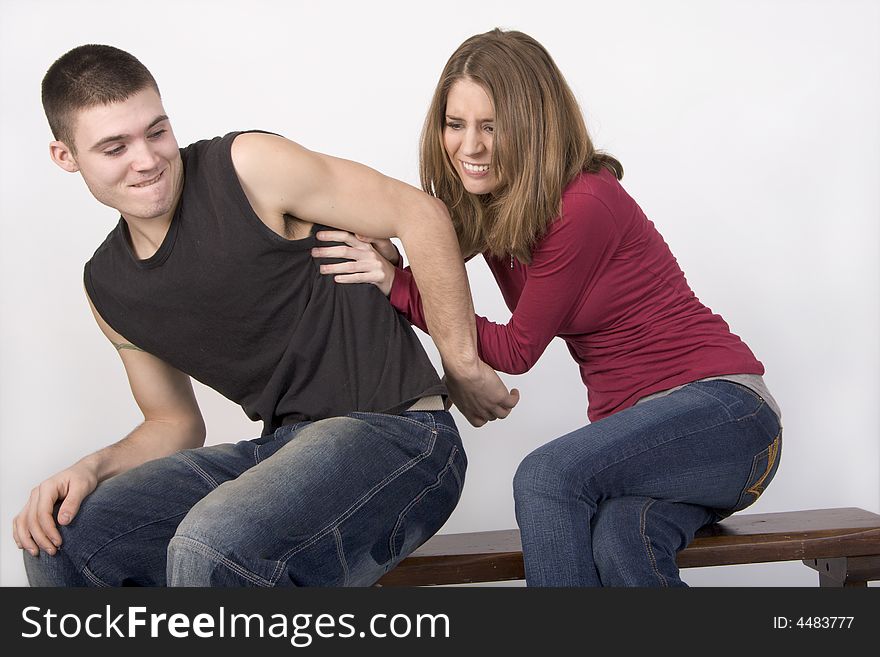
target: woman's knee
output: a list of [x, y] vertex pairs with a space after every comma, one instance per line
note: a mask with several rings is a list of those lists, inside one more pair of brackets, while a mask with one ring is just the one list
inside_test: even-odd
[[526, 456], [518, 466], [513, 479], [513, 492], [517, 504], [527, 504], [530, 500], [565, 498], [576, 494], [577, 486], [571, 463], [559, 458], [556, 453], [545, 445]]

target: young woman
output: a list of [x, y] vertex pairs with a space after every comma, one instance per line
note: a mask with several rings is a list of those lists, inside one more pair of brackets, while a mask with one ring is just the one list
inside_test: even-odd
[[[576, 361], [589, 394], [589, 425], [542, 445], [523, 460], [514, 478], [516, 514], [522, 535], [527, 584], [549, 586], [684, 586], [674, 558], [700, 527], [753, 504], [772, 479], [778, 467], [781, 444], [780, 410], [762, 381], [763, 366], [727, 324], [696, 298], [663, 238], [620, 184], [624, 169], [615, 158], [594, 149], [575, 98], [547, 51], [534, 39], [520, 32], [496, 30], [467, 39], [449, 59], [435, 92], [422, 135], [420, 172], [423, 189], [443, 200], [451, 211], [463, 255], [483, 254], [513, 315], [505, 326], [477, 317], [480, 354], [494, 369], [514, 374], [529, 371], [554, 336], [562, 337]], [[375, 283], [413, 323], [426, 328], [417, 290], [408, 271], [392, 266], [399, 258], [392, 244], [333, 231], [318, 236], [346, 244], [318, 249], [316, 255], [342, 257], [350, 261], [321, 268], [344, 283]]]

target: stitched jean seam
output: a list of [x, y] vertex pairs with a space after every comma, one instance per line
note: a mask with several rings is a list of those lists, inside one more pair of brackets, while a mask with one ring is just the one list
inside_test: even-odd
[[[98, 553], [122, 538], [132, 533], [153, 525], [165, 522], [173, 518], [178, 517], [185, 516], [188, 511], [174, 514], [139, 525], [117, 535], [96, 548], [88, 556], [84, 558], [82, 569], [87, 569], [87, 565]], [[104, 586], [110, 586], [106, 584]]]
[[183, 547], [191, 550], [210, 560], [220, 564], [226, 567], [233, 572], [248, 580], [257, 586], [268, 587], [274, 586], [277, 580], [277, 576], [273, 572], [273, 580], [267, 580], [234, 561], [207, 545], [189, 537], [178, 535], [172, 538], [172, 543], [182, 543]]
[[85, 578], [89, 580], [94, 584], [99, 587], [105, 587], [109, 588], [111, 585], [105, 582], [98, 577], [86, 566], [82, 566], [81, 573]]
[[780, 439], [778, 436], [767, 449], [768, 453], [768, 462], [765, 471], [758, 481], [748, 488], [748, 492], [753, 493], [756, 500], [762, 493], [765, 487], [763, 485], [774, 466], [778, 457], [779, 443]]
[[647, 513], [651, 506], [654, 504], [655, 500], [651, 499], [644, 506], [640, 515], [640, 531], [641, 537], [653, 571], [662, 586], [666, 587], [668, 584], [665, 578], [657, 567], [656, 558], [650, 540], [647, 535], [646, 531]]
[[[459, 496], [463, 493], [464, 482], [462, 477], [456, 468], [452, 466], [452, 472], [456, 480], [458, 488]], [[456, 456], [459, 449], [455, 448]]]
[[[422, 430], [426, 430], [436, 433], [438, 427], [432, 411], [412, 411], [415, 412], [426, 413], [431, 420], [430, 424], [421, 422], [410, 417], [402, 415], [398, 415], [392, 416], [397, 419], [414, 425]], [[388, 416], [389, 414], [367, 412], [365, 411], [357, 411], [349, 413], [350, 416]]]
[[402, 527], [407, 515], [426, 495], [442, 486], [443, 479], [447, 473], [451, 470], [454, 476], [458, 479], [454, 466], [454, 462], [458, 454], [458, 449], [454, 446], [444, 467], [437, 475], [434, 482], [425, 488], [417, 495], [411, 501], [400, 513], [389, 539], [389, 550], [393, 561], [397, 558], [398, 554], [395, 548], [396, 538]]
[[345, 554], [342, 536], [338, 526], [333, 530], [333, 534], [337, 550], [337, 555], [343, 571], [343, 585], [348, 586], [350, 579], [350, 572]]
[[[766, 487], [762, 485], [769, 475], [775, 464], [778, 458], [779, 446], [781, 438], [781, 432], [767, 447], [753, 457], [753, 461], [752, 468], [737, 500], [733, 508], [735, 512], [746, 508], [758, 500]], [[764, 472], [760, 478], [752, 483], [755, 478], [760, 463], [766, 454], [767, 460], [767, 465]], [[748, 504], [744, 504], [747, 494], [751, 494], [755, 497]]]
[[212, 477], [190, 457], [184, 452], [179, 452], [178, 454], [181, 460], [199, 475], [203, 480], [214, 488], [218, 488], [219, 483]]
[[691, 384], [688, 389], [710, 398], [715, 402], [726, 410], [729, 416], [729, 421], [738, 421], [748, 419], [757, 415], [766, 404], [765, 400], [745, 386], [729, 382], [731, 385], [735, 385], [747, 392], [751, 393], [755, 400], [759, 402], [753, 412], [746, 416], [735, 417], [728, 406], [719, 398], [695, 384]]

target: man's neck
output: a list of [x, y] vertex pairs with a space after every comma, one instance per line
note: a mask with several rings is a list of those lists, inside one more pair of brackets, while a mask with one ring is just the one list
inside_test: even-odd
[[136, 219], [123, 216], [127, 226], [132, 249], [139, 260], [145, 260], [155, 255], [167, 235], [174, 213], [173, 209], [170, 213], [159, 217], [147, 219]]
[[168, 212], [159, 216], [146, 218], [142, 217], [133, 217], [122, 215], [127, 225], [131, 247], [138, 259], [143, 260], [151, 258], [160, 248], [169, 230], [181, 198], [184, 184], [182, 169], [175, 184], [176, 191], [172, 205]]

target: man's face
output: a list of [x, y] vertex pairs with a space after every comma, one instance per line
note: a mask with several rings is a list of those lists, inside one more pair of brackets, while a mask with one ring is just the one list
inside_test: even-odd
[[79, 171], [94, 197], [101, 203], [117, 210], [128, 220], [136, 221], [170, 217], [174, 210], [183, 184], [182, 163], [177, 143], [158, 94], [153, 88], [146, 88], [124, 101], [80, 110], [74, 118], [73, 140], [76, 150], [76, 155], [62, 142], [52, 142], [50, 149], [53, 160], [67, 171]]

